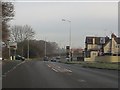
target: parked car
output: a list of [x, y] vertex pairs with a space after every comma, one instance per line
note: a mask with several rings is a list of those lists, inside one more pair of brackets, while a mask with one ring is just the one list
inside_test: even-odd
[[20, 60], [24, 61], [25, 59], [25, 58], [19, 55], [18, 54], [15, 58], [16, 60]]

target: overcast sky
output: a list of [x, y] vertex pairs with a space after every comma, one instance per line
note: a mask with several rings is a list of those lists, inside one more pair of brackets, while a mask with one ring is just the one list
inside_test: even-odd
[[[12, 25], [23, 25], [27, 24], [31, 26], [34, 30], [36, 32], [35, 39], [40, 40], [44, 40], [46, 36], [46, 39], [47, 41], [56, 42], [61, 46], [63, 47], [69, 44], [69, 30], [70, 25], [69, 22], [63, 22], [62, 19], [70, 20], [71, 22], [71, 28], [72, 34], [71, 32], [72, 43], [72, 47], [80, 47], [84, 48], [85, 38], [87, 36], [106, 36], [104, 35], [110, 36], [110, 35], [113, 31], [117, 36], [118, 32], [118, 3], [116, 2], [14, 2], [15, 6], [15, 15], [14, 20], [13, 20], [9, 23]], [[23, 1], [25, 0], [20, 0]]]

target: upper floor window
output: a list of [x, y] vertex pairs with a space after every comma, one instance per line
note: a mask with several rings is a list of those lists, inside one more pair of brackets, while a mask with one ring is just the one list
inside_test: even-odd
[[120, 48], [119, 44], [118, 47], [119, 48]]
[[118, 45], [116, 45], [116, 48], [120, 48], [120, 46]]
[[87, 43], [93, 43], [93, 39], [91, 38], [87, 38]]

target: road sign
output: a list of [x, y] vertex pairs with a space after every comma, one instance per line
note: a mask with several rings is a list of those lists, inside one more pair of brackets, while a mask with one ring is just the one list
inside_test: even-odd
[[10, 48], [17, 49], [17, 43], [15, 42], [9, 42], [8, 48], [9, 47]]

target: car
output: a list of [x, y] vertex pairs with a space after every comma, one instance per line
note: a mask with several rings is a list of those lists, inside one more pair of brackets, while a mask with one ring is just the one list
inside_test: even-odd
[[57, 55], [56, 59], [60, 59], [62, 57], [58, 56]]
[[57, 61], [56, 58], [52, 58], [51, 61], [52, 62], [56, 62]]
[[48, 57], [44, 57], [44, 61], [48, 61]]
[[16, 60], [20, 60], [24, 61], [25, 59], [25, 58], [19, 55], [18, 54], [15, 58]]
[[71, 59], [68, 57], [67, 56], [66, 61], [69, 61]]

